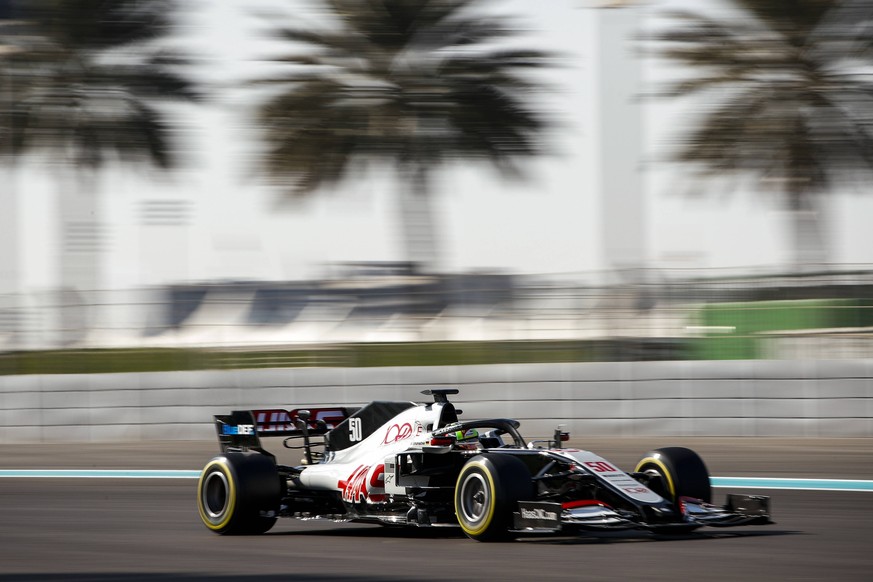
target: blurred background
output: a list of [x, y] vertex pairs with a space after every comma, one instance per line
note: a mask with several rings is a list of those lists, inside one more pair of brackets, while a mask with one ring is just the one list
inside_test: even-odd
[[498, 0], [185, 0], [0, 0], [0, 374], [291, 366], [354, 366], [706, 359], [835, 359], [873, 357], [873, 191], [873, 3], [868, 0], [676, 0], [621, 2]]

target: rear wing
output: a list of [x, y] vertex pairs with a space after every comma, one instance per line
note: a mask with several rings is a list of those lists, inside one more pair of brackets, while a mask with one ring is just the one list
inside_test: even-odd
[[311, 435], [324, 435], [359, 409], [357, 408], [333, 407], [287, 410], [283, 409], [262, 409], [247, 411], [233, 411], [228, 415], [215, 415], [214, 419], [217, 435], [222, 451], [232, 448], [262, 450], [259, 437], [307, 437]]

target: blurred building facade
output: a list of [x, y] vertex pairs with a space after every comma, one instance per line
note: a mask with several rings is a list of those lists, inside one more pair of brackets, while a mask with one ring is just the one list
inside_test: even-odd
[[[82, 191], [86, 200], [67, 199], [59, 210], [50, 199], [54, 190], [40, 161], [6, 158], [3, 170], [11, 177], [0, 186], [0, 350], [68, 348], [279, 346], [354, 342], [594, 340], [643, 337], [647, 346], [627, 357], [759, 357], [811, 353], [868, 353], [869, 266], [834, 268], [833, 272], [784, 275], [778, 249], [751, 242], [752, 210], [726, 222], [724, 241], [709, 241], [723, 207], [711, 209], [707, 219], [683, 218], [691, 230], [656, 224], [666, 214], [643, 175], [643, 128], [664, 120], [637, 99], [645, 72], [631, 44], [645, 9], [625, 3], [605, 10], [580, 10], [577, 1], [561, 1], [552, 10], [525, 8], [543, 24], [572, 28], [567, 44], [548, 48], [570, 51], [566, 70], [586, 72], [568, 86], [575, 107], [592, 108], [597, 130], [573, 137], [575, 150], [565, 159], [544, 161], [537, 169], [540, 181], [514, 189], [509, 196], [473, 207], [486, 191], [507, 189], [490, 179], [463, 180], [454, 175], [444, 182], [448, 189], [459, 183], [456, 206], [465, 218], [474, 214], [473, 228], [454, 227], [454, 262], [443, 273], [418, 273], [409, 265], [386, 262], [397, 255], [386, 241], [382, 200], [390, 186], [379, 176], [370, 187], [355, 182], [349, 189], [379, 191], [357, 216], [344, 208], [349, 201], [280, 213], [266, 202], [268, 190], [243, 176], [246, 150], [234, 149], [234, 140], [245, 134], [235, 102], [210, 109], [201, 117], [203, 134], [196, 149], [211, 156], [210, 166], [165, 180], [152, 174], [124, 177], [114, 169]], [[665, 247], [653, 231], [668, 232], [683, 253], [705, 255], [706, 247], [745, 248], [751, 268], [738, 271], [708, 270], [703, 260], [684, 271], [658, 270]], [[572, 233], [599, 231], [597, 259], [586, 264], [580, 237], [567, 236], [556, 224], [570, 224]], [[49, 267], [57, 260], [88, 294], [57, 294], [60, 277]], [[856, 230], [845, 257], [870, 256], [869, 231]], [[304, 277], [299, 263], [340, 263], [334, 270]], [[94, 191], [99, 189], [108, 221], [105, 229], [90, 219], [98, 210]], [[469, 258], [487, 246], [498, 248], [499, 261], [488, 263]], [[535, 249], [523, 268], [508, 244]], [[506, 210], [522, 196], [525, 202], [510, 221]], [[589, 46], [579, 40], [578, 30], [595, 30]], [[545, 47], [555, 36], [548, 29], [539, 39]], [[561, 195], [549, 197], [538, 191], [548, 185]], [[72, 253], [54, 256], [55, 241]], [[293, 253], [296, 264], [286, 268], [284, 261]], [[598, 177], [591, 183], [577, 179], [579, 175]], [[857, 220], [864, 212], [842, 212]], [[232, 10], [217, 3], [211, 11]], [[0, 19], [8, 3], [0, 0]], [[101, 252], [107, 260], [94, 267]], [[696, 342], [707, 350], [687, 347]]]

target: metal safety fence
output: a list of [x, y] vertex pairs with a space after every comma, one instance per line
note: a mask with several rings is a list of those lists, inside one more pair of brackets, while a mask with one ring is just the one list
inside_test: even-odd
[[468, 344], [484, 351], [488, 346], [532, 352], [568, 349], [578, 352], [570, 360], [783, 359], [873, 358], [873, 268], [814, 273], [785, 274], [678, 271], [638, 271], [630, 274], [518, 275], [491, 274], [433, 275], [399, 272], [347, 276], [308, 282], [201, 283], [126, 290], [37, 293], [0, 297], [0, 350], [6, 353], [48, 349], [81, 350], [117, 349], [142, 350], [181, 348], [218, 352], [218, 367], [260, 367], [298, 365], [360, 365], [347, 346], [362, 345], [399, 346], [405, 345], [434, 346]]

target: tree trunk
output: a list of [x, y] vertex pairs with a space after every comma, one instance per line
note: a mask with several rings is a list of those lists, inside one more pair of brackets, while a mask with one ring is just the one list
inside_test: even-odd
[[19, 335], [21, 322], [20, 314], [21, 306], [21, 268], [17, 193], [14, 185], [15, 175], [14, 164], [10, 164], [4, 187], [0, 188], [0, 249], [0, 349], [11, 350], [22, 349], [21, 340]]
[[827, 247], [826, 222], [823, 213], [824, 204], [818, 201], [809, 180], [801, 179], [794, 179], [789, 181], [789, 191], [790, 209], [789, 216], [792, 241], [792, 267], [798, 271], [822, 269], [827, 266], [829, 259]]
[[57, 192], [58, 230], [58, 268], [57, 327], [55, 336], [59, 347], [69, 347], [85, 341], [94, 324], [96, 299], [100, 278], [100, 261], [103, 245], [103, 233], [99, 218], [99, 203], [93, 173], [83, 169], [72, 168], [65, 178], [60, 179]]
[[400, 226], [405, 259], [416, 269], [421, 272], [437, 272], [441, 266], [436, 234], [434, 215], [431, 205], [430, 181], [427, 169], [420, 164], [415, 164], [408, 170], [409, 174], [401, 183], [399, 196]]

